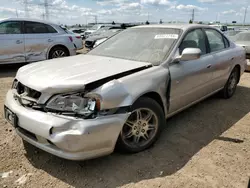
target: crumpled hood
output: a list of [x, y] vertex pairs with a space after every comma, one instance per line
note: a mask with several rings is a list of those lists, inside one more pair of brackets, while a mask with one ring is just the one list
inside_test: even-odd
[[21, 67], [18, 71], [16, 77], [21, 83], [29, 87], [38, 91], [49, 93], [58, 93], [72, 91], [79, 89], [83, 89], [86, 84], [121, 73], [135, 69], [151, 65], [151, 63], [147, 63], [114, 58], [100, 56], [88, 55], [76, 55], [76, 56], [54, 59], [34, 63]]

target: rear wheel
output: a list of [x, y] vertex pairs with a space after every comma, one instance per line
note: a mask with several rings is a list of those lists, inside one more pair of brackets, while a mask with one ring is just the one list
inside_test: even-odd
[[69, 56], [69, 54], [67, 50], [68, 49], [66, 49], [62, 47], [59, 46], [57, 47], [52, 48], [49, 54], [49, 59], [59, 58]]
[[119, 136], [117, 144], [117, 149], [122, 152], [126, 152], [133, 153], [142, 151], [146, 149], [152, 145], [156, 141], [159, 136], [161, 129], [165, 123], [165, 116], [162, 109], [158, 103], [152, 99], [144, 97], [139, 99], [132, 106], [132, 112], [125, 123]]
[[237, 68], [234, 68], [230, 75], [226, 84], [221, 92], [221, 93], [223, 97], [223, 98], [227, 99], [232, 97], [234, 93], [235, 93], [239, 78], [240, 74], [239, 76], [239, 70], [238, 72]]

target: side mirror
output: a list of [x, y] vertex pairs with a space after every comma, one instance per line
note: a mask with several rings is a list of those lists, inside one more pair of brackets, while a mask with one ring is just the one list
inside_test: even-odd
[[199, 59], [201, 55], [201, 50], [198, 48], [185, 48], [183, 51], [181, 56], [177, 57], [175, 61], [187, 61]]

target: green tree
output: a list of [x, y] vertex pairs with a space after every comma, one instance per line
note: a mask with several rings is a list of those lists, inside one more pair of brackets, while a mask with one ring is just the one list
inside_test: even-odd
[[189, 24], [192, 24], [193, 22], [190, 18]]

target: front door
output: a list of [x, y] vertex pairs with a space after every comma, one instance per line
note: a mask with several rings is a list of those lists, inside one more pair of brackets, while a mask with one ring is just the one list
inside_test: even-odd
[[178, 50], [177, 55], [182, 53], [185, 48], [200, 48], [202, 53], [200, 58], [196, 60], [185, 61], [181, 61], [176, 63], [172, 63], [169, 67], [171, 76], [170, 105], [170, 114], [182, 109], [202, 98], [212, 92], [212, 88], [210, 82], [212, 78], [213, 74], [211, 68], [211, 64], [213, 61], [213, 56], [208, 54], [206, 39], [204, 33], [201, 29], [196, 29], [188, 32], [185, 36]]
[[0, 24], [0, 64], [12, 63], [16, 63], [25, 62], [24, 43], [24, 36], [22, 33], [22, 22], [18, 21], [5, 21], [1, 23]]

